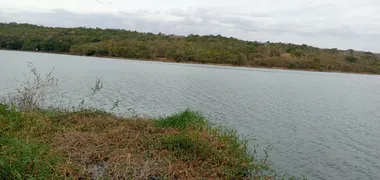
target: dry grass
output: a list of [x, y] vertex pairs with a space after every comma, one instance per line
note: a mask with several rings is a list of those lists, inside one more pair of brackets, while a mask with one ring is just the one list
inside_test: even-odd
[[[209, 127], [205, 119], [197, 113], [190, 111], [185, 111], [166, 118], [153, 120], [146, 119], [120, 118], [103, 112], [86, 110], [77, 112], [56, 112], [42, 111], [17, 112], [17, 123], [2, 131], [9, 137], [23, 139], [27, 142], [33, 142], [48, 147], [43, 159], [58, 158], [51, 166], [50, 171], [46, 171], [51, 177], [77, 179], [172, 179], [273, 179], [272, 175], [264, 175], [270, 170], [266, 163], [254, 159], [247, 149], [245, 140], [241, 140], [234, 131], [219, 127]], [[9, 115], [0, 118], [2, 124], [9, 125], [13, 121]], [[8, 174], [3, 177], [14, 177]]]
[[[147, 179], [152, 176], [164, 178], [189, 179], [209, 178], [216, 179], [222, 179], [226, 177], [243, 178], [248, 178], [248, 174], [239, 174], [238, 170], [246, 170], [248, 173], [248, 167], [252, 160], [245, 157], [245, 154], [240, 154], [244, 159], [227, 156], [232, 154], [228, 150], [238, 150], [239, 148], [233, 149], [228, 147], [228, 140], [224, 143], [220, 137], [221, 136], [217, 136], [215, 131], [208, 131], [205, 127], [201, 128], [196, 126], [189, 126], [182, 129], [167, 127], [157, 127], [154, 121], [143, 119], [119, 119], [110, 115], [91, 115], [83, 113], [76, 113], [66, 117], [64, 132], [56, 134], [54, 138], [54, 147], [60, 150], [67, 158], [83, 167], [88, 168], [95, 165], [102, 165], [105, 169], [103, 176], [113, 179], [127, 178], [128, 179]], [[88, 173], [84, 176], [95, 177], [94, 173]], [[227, 167], [233, 165], [236, 167]]]

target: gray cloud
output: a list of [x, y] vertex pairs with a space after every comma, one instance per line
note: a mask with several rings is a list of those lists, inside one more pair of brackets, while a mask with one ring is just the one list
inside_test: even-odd
[[[78, 13], [61, 9], [57, 9], [50, 12], [40, 12], [18, 11], [8, 12], [0, 10], [0, 21], [5, 22], [23, 22], [48, 26], [71, 27], [76, 27], [80, 26], [125, 29], [146, 32], [186, 35], [191, 34], [219, 34], [230, 37], [231, 36], [246, 40], [252, 40], [296, 43], [303, 44], [309, 44], [321, 47], [350, 49], [350, 48], [380, 52], [380, 47], [376, 44], [380, 37], [380, 33], [376, 30], [380, 28], [379, 15], [372, 18], [367, 18], [370, 13], [367, 8], [366, 14], [358, 14], [354, 12], [348, 12], [338, 7], [327, 4], [322, 4], [303, 7], [286, 8], [269, 11], [254, 10], [250, 12], [246, 11], [239, 12], [238, 10], [221, 8], [188, 8], [184, 9], [176, 8], [161, 11], [144, 9], [131, 11], [125, 11], [114, 13]], [[108, 1], [101, 1], [101, 3], [108, 3]]]

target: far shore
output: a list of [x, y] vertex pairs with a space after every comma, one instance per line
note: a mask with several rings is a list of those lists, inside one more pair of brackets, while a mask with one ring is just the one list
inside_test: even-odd
[[313, 69], [293, 69], [281, 67], [277, 67], [273, 66], [274, 67], [262, 66], [254, 66], [240, 65], [228, 64], [206, 63], [200, 63], [196, 62], [184, 61], [179, 62], [174, 60], [166, 59], [168, 58], [147, 59], [139, 58], [130, 59], [121, 57], [107, 56], [89, 56], [83, 55], [73, 54], [69, 52], [65, 53], [61, 52], [54, 52], [34, 51], [12, 50], [0, 48], [0, 50], [6, 51], [25, 52], [37, 53], [50, 54], [64, 55], [75, 56], [83, 57], [104, 58], [110, 59], [127, 60], [146, 61], [163, 62], [181, 64], [185, 64], [206, 65], [220, 66], [227, 67], [233, 67], [254, 68], [260, 69], [275, 70], [279, 70], [300, 71], [314, 72], [333, 73], [353, 74], [366, 75], [378, 75], [380, 74], [365, 72], [349, 72], [333, 70], [328, 70], [320, 71]]

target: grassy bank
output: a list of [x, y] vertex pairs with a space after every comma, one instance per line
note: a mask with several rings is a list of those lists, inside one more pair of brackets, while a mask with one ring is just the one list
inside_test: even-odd
[[270, 174], [271, 170], [265, 160], [255, 159], [247, 148], [247, 140], [239, 138], [235, 131], [221, 127], [210, 127], [206, 119], [198, 113], [189, 110], [163, 118], [151, 119], [121, 118], [102, 111], [90, 110], [70, 111], [43, 111], [39, 110], [27, 111], [20, 111], [5, 105], [0, 105], [0, 179], [49, 178], [47, 179], [66, 178], [118, 179], [122, 178], [131, 179], [244, 179], [270, 179], [274, 177]]

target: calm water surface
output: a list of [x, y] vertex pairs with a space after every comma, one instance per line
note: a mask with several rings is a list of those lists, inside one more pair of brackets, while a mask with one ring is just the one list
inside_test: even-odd
[[58, 91], [64, 96], [54, 103], [58, 105], [77, 105], [81, 98], [89, 94], [89, 89], [99, 77], [104, 83], [104, 87], [91, 102], [97, 107], [110, 108], [115, 100], [121, 101], [116, 112], [128, 115], [132, 112], [152, 116], [163, 116], [189, 108], [200, 111], [215, 122], [223, 123], [236, 128], [240, 134], [253, 136], [256, 140], [251, 142], [262, 146], [271, 145], [270, 159], [279, 172], [297, 176], [304, 174], [310, 179], [380, 179], [380, 76], [334, 73], [329, 73], [223, 67], [204, 65], [192, 65], [168, 63], [124, 60], [20, 52], [0, 51], [0, 95], [20, 86], [24, 78], [23, 73], [28, 72], [27, 62], [33, 62], [40, 72], [45, 73], [55, 67], [54, 75], [59, 79]]

